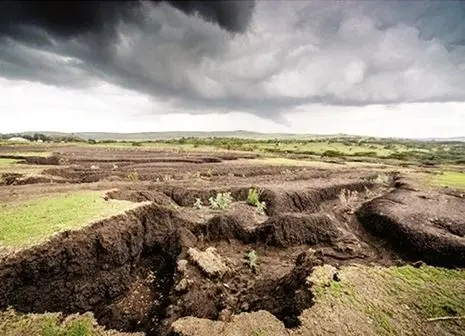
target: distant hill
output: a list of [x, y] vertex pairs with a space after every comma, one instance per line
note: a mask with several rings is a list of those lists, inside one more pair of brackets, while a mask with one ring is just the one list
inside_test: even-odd
[[[42, 131], [18, 132], [13, 135], [32, 135], [38, 133], [43, 134], [48, 136], [59, 137], [76, 136], [83, 139], [93, 139], [98, 141], [105, 140], [128, 141], [138, 141], [159, 140], [178, 139], [183, 137], [204, 138], [214, 137], [221, 138], [263, 139], [297, 139], [306, 140], [326, 138], [345, 138], [376, 139], [373, 137], [342, 134], [328, 134], [324, 135], [310, 134], [276, 133], [264, 133], [241, 130], [229, 131], [205, 132], [201, 131], [187, 132], [176, 131], [166, 132], [148, 132], [126, 133], [94, 132], [82, 132], [70, 133]], [[380, 139], [410, 140], [423, 141], [438, 141], [465, 142], [465, 137], [460, 137], [428, 138], [377, 138]]]
[[280, 133], [264, 133], [239, 130], [237, 131], [198, 132], [181, 132], [177, 131], [167, 132], [149, 132], [127, 133], [92, 132], [84, 132], [68, 133], [43, 131], [23, 132], [18, 132], [18, 134], [31, 135], [39, 133], [49, 136], [71, 136], [73, 135], [84, 139], [105, 140], [122, 140], [129, 141], [134, 140], [138, 141], [151, 140], [155, 140], [176, 139], [184, 137], [205, 138], [211, 137], [226, 138], [264, 139], [291, 139], [295, 138], [302, 139], [310, 139], [335, 136], [336, 135], [316, 135], [302, 134]]

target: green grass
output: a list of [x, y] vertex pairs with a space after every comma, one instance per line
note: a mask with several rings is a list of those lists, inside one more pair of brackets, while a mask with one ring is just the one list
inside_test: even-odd
[[41, 152], [31, 152], [23, 151], [25, 152], [19, 151], [13, 151], [11, 152], [4, 152], [0, 153], [0, 155], [16, 156], [29, 157], [48, 157], [53, 155], [53, 152], [43, 151], [45, 152], [39, 151]]
[[465, 327], [465, 320], [449, 320], [431, 323], [427, 319], [448, 316], [465, 316], [465, 269], [447, 269], [429, 266], [423, 266], [419, 268], [408, 266], [386, 268], [382, 267], [350, 266], [339, 270], [340, 283], [332, 280], [331, 272], [323, 268], [314, 275], [318, 277], [313, 288], [315, 295], [315, 304], [308, 313], [309, 318], [316, 320], [315, 325], [321, 322], [327, 330], [333, 330], [342, 334], [352, 334], [346, 330], [359, 330], [360, 334], [373, 335], [398, 335], [402, 334], [423, 335], [437, 334], [442, 335], [461, 335]]
[[435, 175], [431, 178], [431, 183], [434, 185], [442, 186], [446, 186], [456, 188], [465, 188], [465, 173], [455, 172], [448, 172], [446, 171], [441, 174]]
[[124, 335], [114, 331], [107, 331], [102, 327], [97, 325], [95, 320], [92, 314], [88, 313], [82, 315], [78, 314], [70, 316], [65, 319], [59, 313], [31, 314], [24, 315], [11, 310], [7, 310], [0, 313], [0, 334], [7, 336], [97, 336]]
[[137, 206], [137, 204], [127, 201], [113, 200], [105, 201], [102, 197], [102, 192], [96, 191], [83, 191], [74, 193], [57, 195], [35, 199], [30, 201], [19, 203], [10, 203], [0, 205], [0, 245], [12, 248], [20, 248], [39, 243], [43, 241], [53, 234], [64, 230], [75, 229], [90, 223], [90, 222], [114, 215]]
[[16, 163], [19, 160], [13, 159], [0, 158], [0, 166], [8, 166]]

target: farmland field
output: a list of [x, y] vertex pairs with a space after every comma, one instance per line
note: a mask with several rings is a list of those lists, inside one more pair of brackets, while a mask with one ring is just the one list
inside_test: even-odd
[[0, 144], [0, 335], [181, 335], [185, 336], [236, 335], [266, 336], [277, 335], [462, 335], [465, 328], [465, 144], [457, 142], [426, 142], [337, 138], [305, 140], [269, 140], [180, 138], [171, 140], [114, 142]]

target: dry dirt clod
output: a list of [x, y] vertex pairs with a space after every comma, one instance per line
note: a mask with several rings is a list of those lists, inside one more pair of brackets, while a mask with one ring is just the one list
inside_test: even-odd
[[188, 287], [192, 284], [192, 280], [184, 278], [179, 281], [180, 282], [176, 285], [175, 290], [175, 291], [180, 292], [186, 291]]
[[181, 273], [186, 273], [187, 271], [187, 269], [188, 261], [184, 259], [180, 259], [177, 263], [177, 270]]
[[188, 253], [189, 257], [207, 276], [212, 277], [221, 277], [231, 270], [229, 268], [225, 263], [222, 257], [219, 255], [214, 247], [209, 247], [204, 252], [200, 251], [195, 248], [189, 248]]

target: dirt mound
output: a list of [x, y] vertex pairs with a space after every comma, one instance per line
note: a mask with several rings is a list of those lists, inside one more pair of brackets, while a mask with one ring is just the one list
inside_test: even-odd
[[159, 253], [175, 255], [179, 249], [179, 243], [176, 237], [180, 220], [167, 210], [153, 206], [144, 206], [126, 214], [102, 221], [80, 231], [63, 232], [47, 243], [15, 254], [0, 264], [0, 280], [2, 284], [0, 291], [0, 308], [12, 305], [18, 310], [28, 312], [59, 311], [68, 312], [80, 312], [97, 309], [127, 291], [132, 280], [132, 268], [136, 266], [144, 252], [155, 249]]
[[60, 163], [60, 157], [56, 156], [43, 157], [37, 156], [26, 156], [28, 157], [24, 157], [24, 162], [28, 164], [45, 165], [59, 165]]
[[345, 189], [361, 192], [365, 190], [365, 188], [373, 188], [373, 183], [367, 181], [365, 182], [359, 182], [335, 184], [326, 187], [289, 191], [291, 190], [273, 189], [274, 190], [266, 189], [261, 196], [262, 200], [266, 202], [267, 206], [267, 212], [269, 215], [273, 215], [286, 212], [318, 212], [322, 203], [329, 200], [337, 198], [340, 192]]
[[342, 236], [342, 233], [335, 221], [330, 218], [326, 215], [312, 214], [307, 215], [290, 213], [275, 216], [266, 221], [253, 232], [253, 238], [268, 245], [284, 247], [300, 244], [314, 244], [331, 242]]
[[117, 189], [119, 190], [114, 190], [107, 193], [108, 197], [113, 199], [126, 200], [134, 202], [141, 202], [150, 201], [156, 204], [161, 205], [168, 206], [173, 204], [172, 199], [162, 193], [156, 191], [150, 190], [139, 190]]
[[421, 260], [436, 265], [451, 267], [465, 267], [465, 221], [463, 217], [465, 210], [465, 200], [456, 197], [434, 193], [430, 194], [399, 189], [364, 204], [356, 213], [359, 220], [367, 230], [386, 240], [399, 251], [403, 252], [406, 258]]

